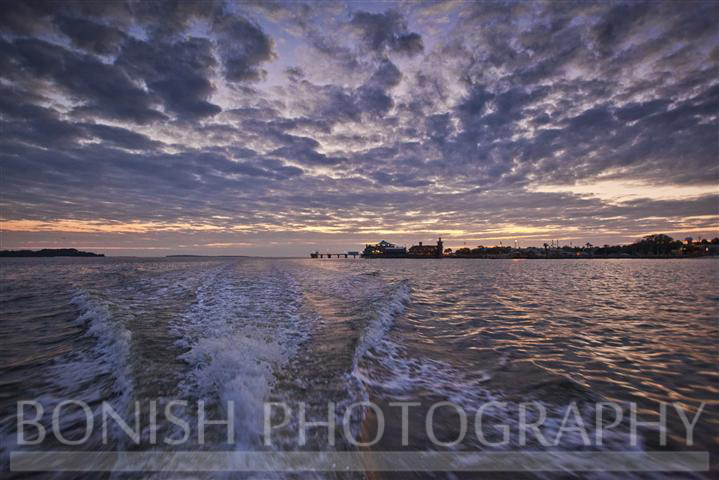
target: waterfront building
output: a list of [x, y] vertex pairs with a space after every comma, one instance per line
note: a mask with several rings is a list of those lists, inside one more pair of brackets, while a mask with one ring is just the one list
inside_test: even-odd
[[436, 245], [425, 245], [421, 242], [417, 245], [412, 246], [409, 250], [409, 256], [414, 257], [439, 257], [443, 256], [443, 243], [440, 236]]
[[406, 247], [400, 247], [384, 240], [383, 240], [376, 244], [367, 244], [362, 254], [363, 257], [403, 257], [407, 255], [407, 251]]

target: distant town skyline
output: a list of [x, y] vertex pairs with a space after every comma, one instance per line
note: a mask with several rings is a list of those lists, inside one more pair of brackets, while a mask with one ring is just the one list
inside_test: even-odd
[[0, 249], [76, 248], [114, 255], [220, 254], [306, 257], [310, 251], [348, 251], [382, 240], [409, 245], [443, 239], [446, 248], [481, 245], [540, 246], [553, 240], [573, 245], [630, 243], [648, 234], [711, 239], [719, 234], [719, 2], [288, 2], [8, 2], [0, 4], [0, 143]]

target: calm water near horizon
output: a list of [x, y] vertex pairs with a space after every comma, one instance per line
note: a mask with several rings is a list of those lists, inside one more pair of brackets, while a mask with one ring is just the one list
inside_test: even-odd
[[[715, 470], [719, 451], [719, 263], [716, 259], [514, 260], [452, 259], [415, 260], [207, 258], [53, 258], [0, 260], [0, 442], [3, 470], [7, 470], [7, 452], [23, 448], [16, 445], [16, 401], [37, 399], [48, 412], [63, 399], [80, 399], [95, 409], [104, 400], [126, 415], [138, 401], [144, 415], [152, 400], [186, 399], [191, 404], [204, 400], [212, 418], [235, 417], [236, 450], [298, 450], [296, 417], [274, 433], [272, 446], [263, 445], [263, 402], [306, 403], [308, 419], [327, 418], [327, 402], [334, 402], [338, 410], [356, 401], [369, 400], [384, 408], [402, 400], [422, 403], [409, 413], [409, 446], [401, 445], [399, 414], [386, 416], [386, 433], [375, 450], [438, 450], [423, 434], [428, 406], [437, 401], [453, 401], [473, 416], [479, 406], [490, 401], [508, 402], [506, 409], [487, 412], [486, 419], [516, 429], [516, 407], [522, 402], [537, 401], [548, 409], [547, 436], [555, 435], [567, 405], [576, 402], [592, 436], [596, 402], [637, 403], [641, 417], [654, 418], [661, 402], [677, 402], [691, 416], [706, 402], [694, 432], [694, 445], [686, 448], [683, 427], [676, 414], [668, 419], [668, 447], [660, 447], [657, 432], [642, 428], [639, 445], [630, 445], [625, 427], [614, 429], [601, 446], [584, 447], [577, 435], [566, 434], [554, 448], [530, 443], [525, 449], [588, 450], [606, 451], [676, 449], [708, 451]], [[208, 428], [207, 444], [140, 446], [168, 450], [227, 450], [223, 430]], [[114, 429], [108, 445], [102, 445], [101, 431], [95, 430], [80, 450], [133, 449], [126, 435]], [[313, 429], [303, 450], [356, 449], [339, 436], [334, 447], [327, 447], [327, 430]], [[457, 416], [436, 412], [436, 437], [447, 439], [457, 437]], [[371, 438], [376, 418], [369, 412], [351, 417], [353, 433]], [[488, 447], [469, 435], [455, 450], [516, 449], [514, 435], [510, 446]], [[61, 427], [82, 437], [84, 416], [63, 416]], [[597, 473], [579, 477], [628, 478], [628, 474]], [[436, 478], [478, 478], [469, 474], [437, 474]], [[173, 434], [175, 426], [160, 420], [159, 431]], [[196, 423], [195, 412], [187, 409], [177, 416]], [[335, 474], [307, 473], [306, 477], [332, 478]], [[698, 473], [688, 478], [710, 478], [711, 473]], [[227, 400], [234, 400], [234, 411], [226, 411]], [[50, 428], [49, 413], [41, 422]], [[663, 476], [644, 473], [636, 478]], [[565, 477], [549, 473], [537, 477]]]

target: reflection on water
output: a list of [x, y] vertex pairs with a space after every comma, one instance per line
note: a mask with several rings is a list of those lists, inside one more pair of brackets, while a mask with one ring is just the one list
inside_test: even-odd
[[[596, 401], [637, 402], [640, 414], [649, 419], [658, 412], [658, 402], [676, 402], [691, 416], [705, 402], [691, 449], [711, 451], [713, 467], [719, 444], [719, 408], [717, 263], [713, 260], [488, 260], [466, 259], [417, 260], [107, 259], [3, 259], [0, 283], [0, 401], [3, 460], [15, 446], [15, 401], [35, 398], [49, 409], [65, 398], [80, 398], [94, 407], [104, 400], [125, 413], [138, 400], [145, 415], [150, 400], [186, 399], [206, 401], [212, 418], [236, 417], [238, 450], [263, 449], [261, 420], [264, 401], [306, 402], [308, 419], [326, 417], [328, 400], [340, 409], [358, 400], [371, 400], [386, 410], [393, 401], [423, 402], [408, 415], [412, 432], [403, 446], [398, 416], [388, 417], [386, 433], [375, 449], [437, 449], [422, 433], [428, 406], [435, 401], [453, 401], [473, 415], [483, 402], [507, 401], [506, 409], [489, 412], [488, 419], [515, 427], [518, 403], [535, 399], [545, 405], [553, 422], [573, 400], [582, 407], [582, 416], [592, 420]], [[295, 418], [276, 432], [274, 450], [298, 449]], [[446, 412], [437, 414], [438, 438], [453, 438], [457, 418]], [[668, 418], [670, 448], [683, 448], [685, 430], [676, 416]], [[353, 417], [353, 432], [371, 439], [375, 420], [371, 413]], [[87, 450], [128, 448], [120, 433], [106, 446], [95, 434], [83, 448]], [[617, 428], [602, 449], [629, 449], [625, 432]], [[183, 445], [184, 449], [226, 449], [221, 431], [206, 445]], [[305, 449], [326, 449], [326, 432], [309, 435]], [[654, 435], [645, 435], [637, 449], [660, 449]], [[556, 448], [572, 450], [582, 446], [569, 436]], [[472, 439], [456, 448], [471, 449], [489, 448]], [[77, 429], [77, 418], [67, 418], [67, 430]], [[356, 448], [339, 439], [337, 450]], [[227, 399], [235, 402], [234, 411], [226, 412]], [[172, 431], [173, 425], [160, 424], [160, 430]], [[182, 412], [189, 421], [195, 412]]]

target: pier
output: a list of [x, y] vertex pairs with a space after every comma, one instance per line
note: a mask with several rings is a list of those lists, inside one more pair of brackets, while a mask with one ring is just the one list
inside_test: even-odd
[[356, 258], [359, 254], [359, 252], [336, 253], [323, 253], [315, 252], [310, 254], [311, 258], [332, 258], [332, 256], [336, 256], [336, 258], [350, 258], [348, 257]]

